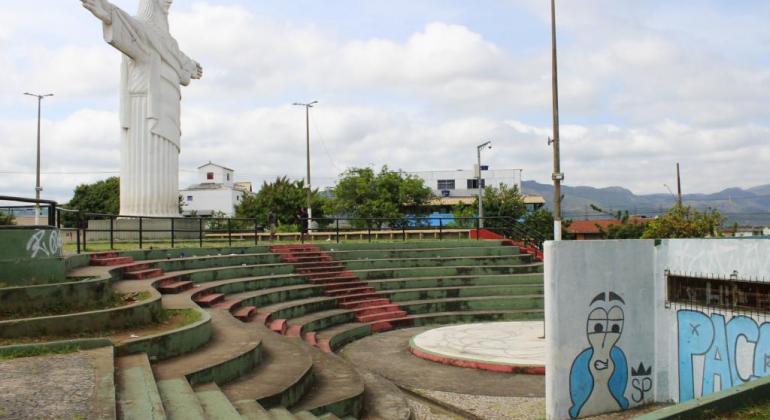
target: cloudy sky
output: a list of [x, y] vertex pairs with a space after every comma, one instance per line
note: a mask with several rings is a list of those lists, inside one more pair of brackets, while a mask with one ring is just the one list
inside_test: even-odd
[[[470, 168], [475, 159], [475, 145], [490, 138], [495, 146], [484, 158], [494, 168], [523, 168], [525, 179], [549, 182], [552, 150], [545, 144], [551, 131], [549, 4], [546, 0], [178, 0], [172, 9], [171, 30], [185, 52], [204, 66], [205, 78], [184, 89], [181, 187], [196, 182], [195, 168], [209, 160], [236, 169], [236, 178], [259, 183], [283, 174], [297, 179], [304, 175], [304, 112], [292, 102], [318, 100], [311, 123], [314, 186], [333, 185], [336, 176], [350, 166], [383, 166], [410, 171]], [[663, 184], [673, 185], [675, 161], [681, 162], [685, 192], [714, 192], [729, 186], [749, 187], [770, 182], [770, 2], [763, 0], [728, 2], [717, 0], [568, 0], [558, 4], [563, 169], [569, 185], [624, 186], [638, 193], [666, 192]], [[57, 94], [44, 102], [42, 165], [44, 196], [65, 201], [75, 186], [117, 174], [119, 163], [117, 107], [120, 54], [103, 42], [100, 24], [74, 0], [2, 1], [0, 21], [0, 193], [33, 196], [35, 160], [35, 100], [21, 94], [26, 91]], [[137, 0], [114, 0], [117, 5], [133, 13]]]

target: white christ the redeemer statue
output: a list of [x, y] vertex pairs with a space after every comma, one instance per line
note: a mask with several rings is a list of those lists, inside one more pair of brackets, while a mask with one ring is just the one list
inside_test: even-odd
[[130, 216], [178, 216], [178, 177], [180, 145], [180, 117], [181, 85], [187, 86], [192, 79], [199, 79], [203, 75], [201, 66], [181, 52], [176, 41], [169, 32], [168, 13], [173, 0], [140, 0], [137, 16], [133, 17], [106, 0], [81, 0], [84, 7], [103, 22], [104, 40], [122, 53], [120, 109], [121, 137], [120, 214]]

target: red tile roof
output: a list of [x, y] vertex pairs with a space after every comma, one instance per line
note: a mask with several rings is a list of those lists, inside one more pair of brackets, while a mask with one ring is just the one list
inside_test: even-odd
[[[565, 229], [568, 232], [574, 234], [599, 234], [600, 232], [599, 225], [605, 230], [610, 226], [615, 225], [619, 225], [622, 223], [616, 219], [600, 219], [598, 220], [573, 220], [569, 227]], [[650, 219], [637, 216], [633, 216], [629, 218], [629, 223], [637, 224], [638, 223], [645, 223]]]

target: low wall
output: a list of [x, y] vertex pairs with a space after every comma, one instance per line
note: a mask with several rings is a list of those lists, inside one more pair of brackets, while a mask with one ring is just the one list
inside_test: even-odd
[[[548, 419], [566, 419], [622, 410], [650, 402], [683, 402], [718, 392], [770, 374], [770, 296], [763, 296], [758, 285], [770, 282], [770, 240], [729, 240], [703, 240], [546, 242], [545, 285], [547, 341], [546, 406]], [[669, 283], [673, 277], [685, 278], [683, 283]], [[689, 296], [684, 303], [677, 290]], [[758, 291], [746, 293], [753, 287]]]
[[[140, 223], [139, 219], [118, 219], [113, 220], [111, 225], [111, 220], [88, 220], [88, 227], [86, 241], [110, 241], [110, 228], [114, 232], [112, 233], [114, 241], [138, 241], [139, 237]], [[171, 219], [149, 219], [142, 219], [141, 226], [143, 240], [169, 240], [171, 237], [172, 223]], [[181, 218], [173, 220], [174, 239], [185, 240], [200, 239], [200, 222], [196, 219], [186, 219]]]
[[9, 227], [0, 229], [0, 287], [32, 285], [59, 282], [65, 279], [65, 264], [62, 252], [62, 243], [57, 228], [38, 227]]

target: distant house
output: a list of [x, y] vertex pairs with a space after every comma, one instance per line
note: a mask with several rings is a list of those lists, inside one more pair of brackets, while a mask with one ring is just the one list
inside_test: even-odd
[[234, 182], [234, 170], [214, 163], [210, 162], [198, 168], [199, 183], [180, 191], [182, 197], [183, 215], [188, 217], [193, 215], [208, 217], [215, 213], [221, 212], [228, 217], [235, 216], [235, 208], [241, 201], [245, 195], [251, 192], [251, 182]]
[[[602, 230], [606, 231], [610, 226], [623, 224], [622, 222], [616, 219], [600, 219], [596, 220], [573, 220], [569, 226], [565, 229], [566, 233], [574, 235], [576, 240], [599, 240], [604, 238], [602, 232]], [[628, 223], [636, 224], [641, 223], [645, 223], [650, 219], [637, 216], [633, 216], [629, 218]]]

